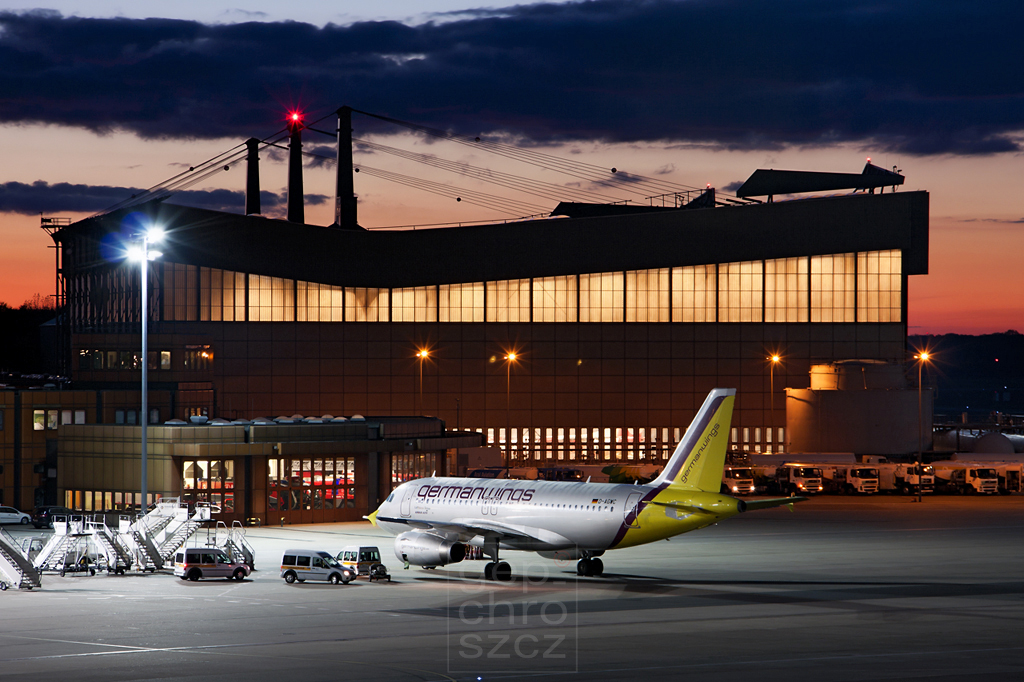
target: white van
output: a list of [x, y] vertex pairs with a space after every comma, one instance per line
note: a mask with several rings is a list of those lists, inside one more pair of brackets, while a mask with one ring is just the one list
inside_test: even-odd
[[222, 549], [214, 547], [180, 548], [175, 554], [174, 574], [184, 580], [195, 581], [206, 578], [222, 578], [240, 581], [252, 573], [250, 567], [242, 563], [233, 562], [226, 552]]
[[327, 552], [304, 549], [290, 549], [285, 551], [281, 564], [281, 576], [287, 583], [291, 584], [297, 581], [301, 583], [307, 580], [321, 580], [336, 584], [340, 583], [347, 584], [356, 577], [355, 571], [343, 566]]

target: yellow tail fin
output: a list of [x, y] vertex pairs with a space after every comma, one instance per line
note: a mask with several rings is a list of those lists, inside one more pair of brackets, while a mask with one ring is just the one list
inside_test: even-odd
[[661, 475], [649, 484], [653, 486], [669, 483], [693, 490], [716, 492], [720, 490], [736, 390], [717, 388], [711, 391], [686, 431]]

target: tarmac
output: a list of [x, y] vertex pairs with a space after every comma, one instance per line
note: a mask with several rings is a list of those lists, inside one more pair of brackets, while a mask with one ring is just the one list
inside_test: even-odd
[[[44, 575], [41, 589], [0, 592], [0, 679], [135, 680], [511, 680], [626, 680], [662, 678], [696, 680], [1019, 680], [1024, 672], [1024, 495], [989, 497], [926, 497], [922, 504], [909, 497], [818, 497], [795, 508], [752, 512], [667, 542], [605, 553], [602, 578], [577, 578], [574, 562], [559, 564], [528, 553], [504, 552], [515, 579], [506, 585], [482, 580], [483, 561], [471, 561], [436, 570], [404, 569], [393, 553], [392, 538], [365, 523], [251, 528], [247, 538], [256, 550], [256, 571], [246, 582], [186, 582], [167, 573], [115, 575]], [[279, 560], [286, 547], [321, 549], [335, 554], [348, 544], [378, 545], [394, 582], [287, 585], [280, 577]], [[15, 536], [31, 533], [7, 526]], [[192, 544], [205, 543], [202, 530]]]

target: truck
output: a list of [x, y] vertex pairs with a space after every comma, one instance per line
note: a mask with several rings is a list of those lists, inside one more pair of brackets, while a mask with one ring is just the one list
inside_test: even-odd
[[996, 470], [999, 481], [998, 489], [1001, 494], [1008, 494], [1014, 492], [1024, 492], [1024, 464], [1017, 462], [1002, 462], [991, 464]]
[[727, 466], [723, 468], [721, 492], [728, 494], [741, 495], [752, 494], [756, 492], [754, 481], [754, 474], [751, 466]]
[[822, 480], [822, 470], [818, 465], [796, 462], [788, 462], [776, 468], [774, 482], [769, 484], [770, 490], [777, 493], [808, 494], [819, 493], [823, 491]]
[[945, 460], [931, 463], [935, 471], [936, 489], [945, 492], [961, 494], [996, 494], [999, 489], [999, 477], [996, 469], [989, 463], [966, 462], [950, 460]]
[[873, 466], [867, 466], [859, 464], [820, 464], [823, 475], [823, 486], [826, 492], [846, 494], [876, 494], [879, 490], [879, 470]]
[[933, 467], [929, 465], [921, 465], [914, 463], [884, 462], [871, 465], [879, 470], [879, 490], [886, 492], [892, 492], [904, 494], [931, 493], [935, 491], [935, 475]]

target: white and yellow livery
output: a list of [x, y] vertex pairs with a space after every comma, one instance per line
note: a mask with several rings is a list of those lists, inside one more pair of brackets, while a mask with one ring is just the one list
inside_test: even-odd
[[402, 483], [368, 519], [376, 525], [397, 535], [394, 553], [404, 563], [430, 567], [459, 562], [466, 556], [466, 545], [480, 546], [491, 561], [484, 567], [487, 579], [509, 580], [511, 567], [497, 558], [501, 549], [535, 551], [548, 558], [578, 559], [577, 571], [581, 575], [599, 575], [604, 571], [600, 557], [605, 551], [644, 544], [701, 528], [746, 511], [786, 505], [805, 500], [802, 496], [744, 501], [720, 492], [736, 389], [714, 389], [707, 397], [661, 474], [648, 484], [639, 485], [603, 483], [431, 477]]

